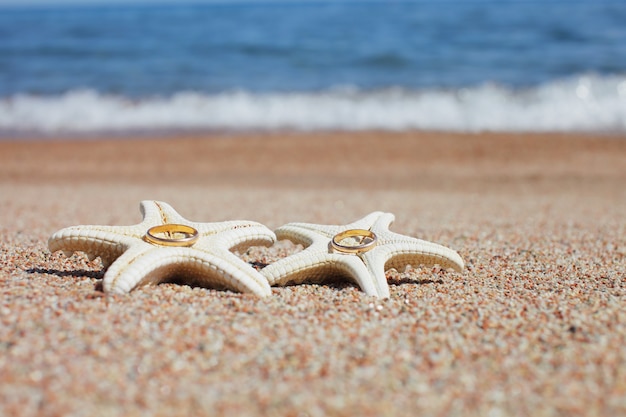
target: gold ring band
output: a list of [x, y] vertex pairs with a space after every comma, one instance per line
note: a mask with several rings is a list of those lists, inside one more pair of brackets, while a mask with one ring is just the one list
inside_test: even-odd
[[[337, 234], [332, 238], [331, 243], [332, 248], [340, 252], [354, 254], [364, 253], [374, 248], [377, 243], [377, 238], [376, 234], [368, 230], [360, 229], [350, 229], [345, 231], [344, 231]], [[340, 242], [349, 237], [362, 237], [358, 245], [344, 245]]]
[[[199, 231], [190, 226], [179, 224], [166, 224], [152, 227], [146, 232], [145, 240], [151, 243], [163, 246], [192, 246], [199, 238]], [[172, 233], [178, 233], [186, 236], [179, 238], [167, 238], [156, 236], [157, 233], [164, 233], [172, 236]]]

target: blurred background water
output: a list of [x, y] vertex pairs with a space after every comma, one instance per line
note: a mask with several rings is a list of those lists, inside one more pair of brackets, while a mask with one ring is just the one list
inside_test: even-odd
[[569, 131], [626, 132], [626, 2], [602, 0], [536, 1], [382, 1], [285, 2], [77, 5], [0, 8], [0, 132], [6, 135], [18, 133], [75, 133], [189, 130], [248, 130], [289, 129], [308, 130], [415, 129], [469, 131]]

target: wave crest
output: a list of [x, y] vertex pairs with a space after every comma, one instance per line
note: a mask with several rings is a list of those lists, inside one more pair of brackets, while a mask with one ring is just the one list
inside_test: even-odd
[[515, 90], [491, 84], [454, 90], [391, 88], [373, 91], [365, 91], [347, 87], [320, 92], [256, 93], [238, 91], [209, 94], [194, 92], [181, 92], [169, 97], [155, 97], [135, 100], [120, 96], [102, 94], [91, 90], [75, 90], [59, 96], [40, 96], [20, 94], [0, 100], [0, 131], [49, 134], [69, 133], [86, 134], [101, 132], [119, 132], [177, 130], [275, 130], [282, 129], [305, 130], [433, 130], [470, 132], [483, 131], [533, 132], [562, 131], [626, 132], [626, 76], [601, 77], [589, 75], [552, 82], [529, 89]]

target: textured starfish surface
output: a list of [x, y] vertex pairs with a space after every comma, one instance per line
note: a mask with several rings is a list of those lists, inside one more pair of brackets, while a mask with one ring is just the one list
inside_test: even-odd
[[[382, 298], [388, 298], [390, 293], [385, 274], [385, 269], [396, 268], [403, 268], [410, 264], [438, 264], [444, 268], [452, 268], [460, 272], [465, 267], [462, 258], [453, 250], [434, 243], [391, 232], [388, 228], [395, 218], [392, 213], [374, 212], [359, 220], [347, 225], [322, 225], [303, 223], [289, 223], [275, 230], [278, 239], [287, 239], [306, 247], [302, 251], [273, 263], [261, 270], [261, 274], [265, 276], [271, 285], [299, 284], [305, 281], [320, 282], [331, 276], [343, 277], [355, 281], [366, 294]], [[332, 248], [331, 241], [334, 236], [349, 229], [364, 229], [375, 233], [377, 237], [377, 245], [369, 251], [357, 254], [341, 253]]]
[[[244, 250], [251, 246], [270, 245], [275, 241], [275, 233], [259, 223], [247, 221], [231, 221], [211, 223], [197, 223], [186, 220], [168, 204], [156, 201], [142, 201], [140, 207], [143, 217], [143, 222], [130, 226], [77, 226], [65, 228], [56, 232], [49, 238], [48, 245], [51, 252], [62, 250], [68, 257], [75, 251], [85, 252], [91, 260], [99, 256], [107, 270], [103, 279], [104, 292], [126, 293], [139, 286], [171, 281], [185, 282], [208, 287], [226, 288], [265, 297], [272, 293], [268, 281], [251, 266], [234, 254], [231, 250]], [[180, 224], [190, 226], [198, 231], [198, 239], [192, 246], [184, 247], [162, 246], [147, 242], [146, 235], [149, 228], [166, 224]]]

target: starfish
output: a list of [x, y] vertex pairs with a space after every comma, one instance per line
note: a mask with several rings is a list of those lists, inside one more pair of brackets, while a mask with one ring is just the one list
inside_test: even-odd
[[[385, 269], [394, 268], [402, 268], [410, 264], [438, 264], [444, 268], [451, 268], [460, 272], [464, 267], [463, 259], [456, 252], [438, 244], [391, 232], [389, 227], [396, 217], [390, 213], [374, 212], [355, 222], [347, 225], [323, 225], [303, 223], [289, 223], [275, 230], [278, 239], [287, 239], [304, 246], [304, 250], [273, 263], [261, 270], [261, 274], [265, 276], [271, 285], [285, 285], [290, 283], [319, 282], [332, 275], [347, 278], [357, 283], [366, 294], [382, 298], [388, 298], [390, 294], [385, 274]], [[336, 245], [339, 233], [344, 242], [352, 236], [359, 235], [369, 239], [369, 243], [364, 244], [363, 239], [355, 246]], [[357, 250], [343, 251], [336, 250], [349, 247], [369, 249], [359, 254]]]
[[[227, 288], [260, 296], [271, 295], [271, 290], [267, 280], [252, 267], [234, 254], [231, 250], [244, 250], [251, 246], [262, 245], [269, 246], [275, 242], [274, 232], [259, 223], [247, 221], [230, 221], [211, 223], [197, 223], [186, 220], [167, 203], [147, 200], [141, 202], [140, 207], [143, 217], [143, 222], [130, 226], [77, 226], [60, 229], [49, 238], [48, 245], [51, 252], [62, 250], [68, 257], [75, 251], [85, 252], [91, 260], [99, 256], [107, 270], [103, 279], [103, 291], [114, 293], [127, 293], [137, 287], [148, 284], [156, 284], [176, 278], [203, 286]], [[171, 238], [182, 234], [185, 238]], [[164, 238], [160, 237], [168, 233], [170, 237]]]

